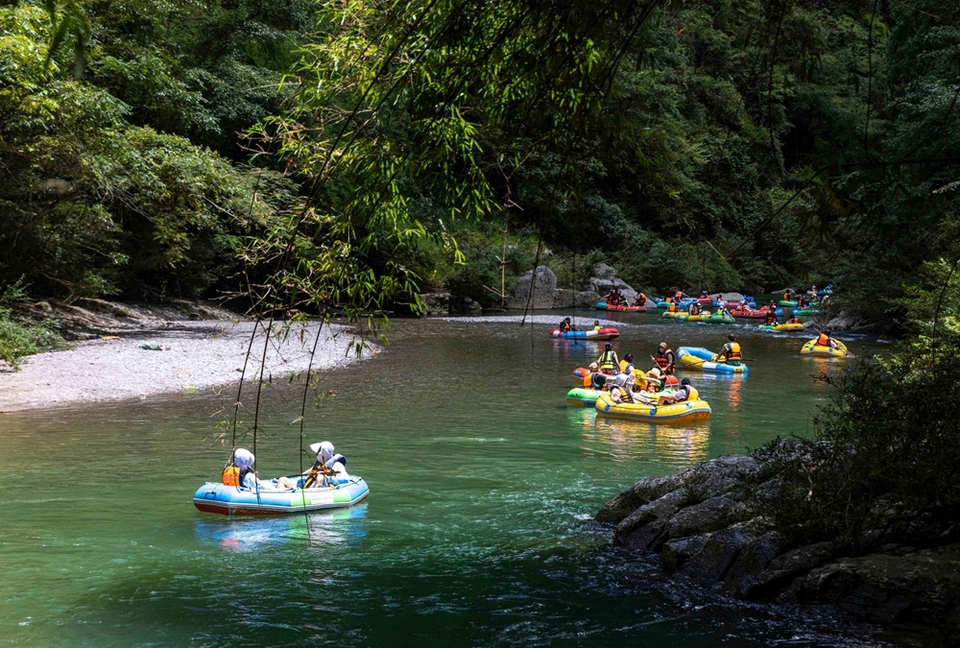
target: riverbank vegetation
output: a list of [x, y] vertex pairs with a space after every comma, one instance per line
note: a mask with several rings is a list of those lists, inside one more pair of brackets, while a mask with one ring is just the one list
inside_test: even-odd
[[[319, 6], [304, 0], [151, 4], [23, 1], [1, 7], [0, 134], [3, 144], [0, 286], [23, 276], [33, 297], [115, 296], [139, 300], [243, 292], [284, 267], [287, 300], [303, 303], [308, 286], [322, 286], [312, 308], [380, 302], [390, 290], [454, 290], [488, 305], [496, 305], [504, 267], [508, 281], [537, 263], [549, 263], [571, 288], [586, 277], [589, 260], [604, 259], [629, 283], [653, 293], [673, 287], [758, 292], [832, 281], [839, 289], [834, 302], [899, 329], [908, 313], [903, 302], [927, 279], [920, 266], [955, 261], [958, 195], [958, 11], [952, 2], [925, 0], [909, 5], [862, 0], [633, 3], [539, 2], [480, 3], [458, 0], [383, 5], [361, 0]], [[361, 276], [367, 291], [347, 290]]]

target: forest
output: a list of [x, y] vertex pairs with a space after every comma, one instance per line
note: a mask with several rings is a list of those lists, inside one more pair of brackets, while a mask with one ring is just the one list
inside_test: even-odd
[[395, 291], [447, 290], [495, 306], [502, 263], [513, 277], [542, 262], [553, 266], [564, 285], [575, 286], [600, 259], [614, 266], [625, 280], [653, 295], [672, 288], [763, 292], [830, 281], [839, 287], [836, 303], [903, 333], [930, 319], [960, 253], [956, 240], [960, 152], [960, 7], [946, 1], [821, 0], [483, 3], [460, 0], [397, 3], [350, 0], [337, 3], [234, 1], [19, 1], [0, 7], [0, 220], [0, 289], [37, 299], [112, 296], [132, 300], [234, 296], [243, 309], [271, 283], [273, 304], [310, 310], [376, 308]]

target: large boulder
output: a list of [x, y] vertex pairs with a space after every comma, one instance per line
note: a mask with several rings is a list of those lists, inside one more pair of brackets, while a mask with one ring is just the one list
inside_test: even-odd
[[601, 298], [599, 294], [591, 291], [583, 291], [577, 292], [567, 289], [558, 288], [555, 292], [553, 309], [560, 310], [574, 308], [593, 308]]
[[614, 289], [618, 288], [625, 299], [632, 302], [637, 293], [632, 287], [616, 275], [616, 270], [607, 264], [599, 263], [594, 267], [593, 276], [588, 281], [588, 290], [598, 293], [601, 300]]
[[450, 301], [451, 297], [450, 293], [443, 292], [439, 293], [424, 293], [419, 295], [423, 305], [422, 315], [446, 315], [450, 313]]
[[547, 266], [539, 266], [533, 271], [529, 271], [520, 277], [508, 303], [508, 308], [519, 309], [554, 309], [555, 297], [557, 287], [557, 277]]

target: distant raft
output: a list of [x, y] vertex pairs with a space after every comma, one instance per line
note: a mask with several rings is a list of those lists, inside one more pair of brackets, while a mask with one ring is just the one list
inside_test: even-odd
[[[259, 489], [252, 489], [215, 482], [207, 482], [194, 493], [193, 502], [197, 509], [204, 512], [232, 515], [266, 515], [300, 513], [328, 509], [344, 508], [352, 506], [367, 497], [369, 489], [365, 481], [359, 475], [340, 479], [333, 478], [330, 485], [316, 488], [275, 490]], [[302, 477], [300, 474], [289, 477], [294, 481]]]
[[741, 363], [716, 362], [717, 354], [707, 349], [699, 347], [681, 347], [676, 350], [677, 362], [684, 368], [696, 369], [707, 372], [729, 374], [748, 374], [748, 367]]
[[804, 328], [802, 323], [782, 323], [784, 324], [770, 325], [760, 325], [758, 330], [771, 331], [800, 331]]
[[711, 414], [711, 409], [708, 403], [701, 399], [657, 406], [649, 404], [637, 403], [615, 403], [609, 392], [602, 392], [595, 401], [595, 406], [598, 416], [618, 418], [642, 421], [653, 423], [685, 423], [709, 418]]
[[844, 344], [838, 340], [832, 340], [837, 345], [836, 347], [816, 345], [817, 339], [812, 339], [803, 345], [800, 351], [801, 355], [805, 355], [818, 357], [839, 358], [854, 357], [852, 353], [851, 355]]
[[620, 334], [618, 329], [614, 328], [600, 328], [600, 329], [561, 331], [557, 329], [550, 330], [550, 336], [554, 338], [587, 341], [607, 341], [616, 339]]
[[615, 305], [603, 301], [596, 303], [596, 309], [608, 311], [627, 312], [647, 312], [646, 306], [632, 305], [628, 306], [628, 305], [619, 304]]

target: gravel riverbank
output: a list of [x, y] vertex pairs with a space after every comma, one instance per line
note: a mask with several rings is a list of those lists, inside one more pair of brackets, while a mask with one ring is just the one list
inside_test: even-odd
[[[117, 333], [77, 343], [72, 350], [45, 353], [25, 358], [20, 371], [0, 370], [0, 412], [4, 412], [85, 403], [142, 398], [184, 390], [189, 391], [236, 383], [240, 378], [248, 348], [253, 349], [246, 367], [246, 380], [254, 380], [258, 374], [265, 340], [268, 346], [263, 375], [278, 376], [308, 369], [310, 362], [310, 350], [319, 325], [294, 326], [283, 340], [275, 333], [268, 339], [262, 326], [250, 346], [255, 323], [247, 321], [202, 320], [198, 321], [165, 321], [162, 328]], [[350, 344], [353, 337], [350, 330], [343, 326], [325, 325], [312, 367], [316, 369], [328, 369], [355, 361], [356, 355]]]

